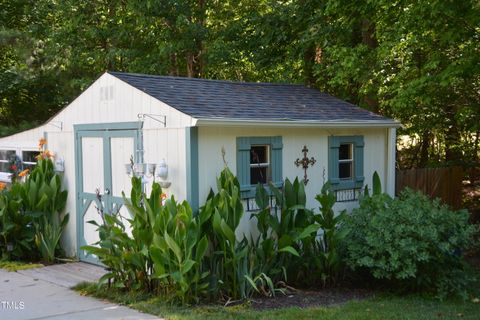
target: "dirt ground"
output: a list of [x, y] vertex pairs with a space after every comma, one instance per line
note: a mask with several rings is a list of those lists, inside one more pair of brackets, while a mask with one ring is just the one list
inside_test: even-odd
[[318, 291], [297, 291], [284, 295], [280, 293], [274, 298], [258, 298], [253, 300], [251, 306], [257, 310], [274, 309], [290, 307], [298, 307], [302, 308], [320, 306], [330, 306], [342, 304], [352, 300], [361, 300], [373, 296], [373, 293], [366, 290], [360, 289], [336, 288], [331, 289], [325, 289]]

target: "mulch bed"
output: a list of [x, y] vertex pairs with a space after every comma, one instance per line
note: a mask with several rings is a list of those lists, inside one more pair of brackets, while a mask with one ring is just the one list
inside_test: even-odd
[[330, 289], [323, 289], [319, 291], [297, 291], [284, 295], [280, 293], [273, 298], [256, 298], [251, 301], [251, 305], [253, 309], [258, 310], [274, 309], [292, 307], [306, 308], [309, 307], [316, 307], [333, 306], [345, 303], [352, 300], [362, 300], [373, 296], [373, 292], [363, 289], [334, 288]]

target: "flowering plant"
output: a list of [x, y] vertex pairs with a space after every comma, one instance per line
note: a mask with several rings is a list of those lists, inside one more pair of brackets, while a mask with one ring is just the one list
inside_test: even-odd
[[52, 159], [55, 157], [55, 153], [51, 152], [50, 150], [46, 149], [47, 140], [45, 138], [41, 138], [39, 141], [39, 149], [40, 153], [39, 154], [36, 158], [38, 161], [44, 159]]
[[11, 173], [10, 178], [12, 183], [16, 181], [18, 179], [19, 175], [19, 174], [23, 169], [23, 164], [20, 158], [16, 155], [12, 155], [9, 160], [9, 164], [8, 168], [10, 175]]

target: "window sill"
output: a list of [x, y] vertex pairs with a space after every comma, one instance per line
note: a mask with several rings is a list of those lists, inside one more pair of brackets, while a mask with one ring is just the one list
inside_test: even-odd
[[[255, 197], [257, 185], [248, 185], [246, 186], [241, 186], [240, 191], [242, 201], [243, 200]], [[269, 195], [273, 195], [270, 189], [270, 183], [263, 185], [265, 189]], [[280, 190], [283, 186], [283, 182], [271, 182], [276, 188], [280, 188]]]

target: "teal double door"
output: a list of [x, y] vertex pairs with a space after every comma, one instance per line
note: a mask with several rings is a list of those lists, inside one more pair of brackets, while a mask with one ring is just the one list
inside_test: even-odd
[[79, 260], [99, 264], [96, 256], [87, 253], [80, 248], [85, 245], [91, 245], [99, 240], [97, 228], [91, 221], [95, 221], [99, 225], [103, 223], [103, 215], [119, 212], [128, 229], [129, 225], [126, 219], [130, 217], [127, 209], [123, 204], [122, 192], [129, 196], [131, 185], [131, 179], [127, 174], [125, 165], [129, 163], [132, 159], [136, 162], [142, 162], [143, 147], [142, 136], [142, 122], [129, 122], [127, 123], [92, 124], [74, 126], [75, 144], [76, 180], [76, 199], [77, 249]]

